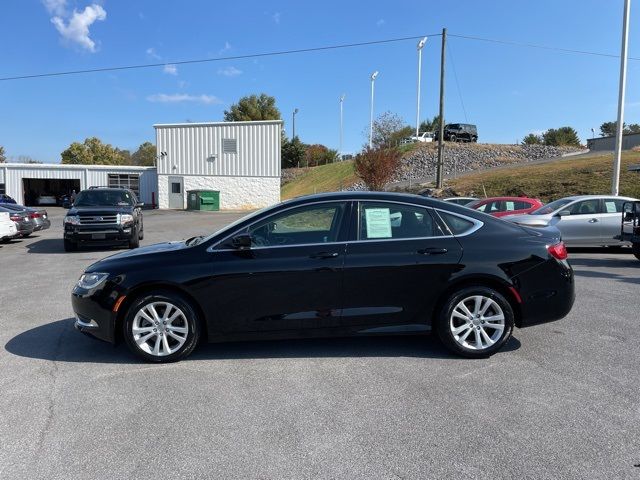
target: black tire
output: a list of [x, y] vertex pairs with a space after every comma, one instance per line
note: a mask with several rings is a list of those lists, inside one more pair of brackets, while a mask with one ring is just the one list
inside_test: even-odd
[[457, 142], [457, 138], [456, 135], [450, 135], [449, 137], [449, 141], [453, 142]]
[[144, 238], [144, 229], [142, 223], [140, 226], [140, 229], [138, 237], [139, 240], [143, 240]]
[[134, 234], [130, 240], [129, 239], [128, 248], [130, 249], [134, 249], [139, 247], [140, 245], [140, 239], [139, 234], [135, 233]]
[[632, 246], [632, 252], [635, 257], [639, 260], [640, 260], [640, 243], [634, 243]]
[[77, 243], [74, 242], [66, 239], [64, 239], [64, 248], [65, 252], [72, 252], [77, 251], [78, 247]]
[[470, 141], [472, 143], [477, 143], [477, 137], [475, 136], [471, 136]]
[[[512, 333], [514, 325], [514, 315], [512, 307], [505, 297], [492, 288], [480, 286], [464, 288], [453, 293], [446, 300], [436, 319], [435, 328], [439, 338], [448, 349], [457, 354], [469, 358], [486, 358], [497, 352], [509, 339]], [[501, 332], [493, 327], [489, 330], [490, 323], [482, 321], [483, 325], [474, 326], [471, 320], [461, 320], [454, 316], [453, 311], [464, 300], [475, 296], [480, 296], [492, 300], [502, 310], [503, 322], [503, 328]], [[489, 332], [493, 331], [496, 337], [492, 345], [478, 349], [464, 346], [457, 340], [452, 331], [454, 327], [454, 322], [469, 323], [471, 332], [467, 334], [475, 344], [477, 328], [481, 342], [485, 341], [477, 327], [482, 327], [482, 333], [486, 327]], [[467, 330], [463, 330], [459, 336], [464, 336]], [[472, 321], [481, 322], [480, 318]], [[459, 329], [463, 325], [457, 325]], [[490, 307], [493, 312], [494, 307]]]
[[[148, 293], [135, 300], [128, 309], [123, 324], [123, 335], [128, 348], [136, 355], [149, 362], [160, 363], [176, 362], [188, 356], [195, 348], [199, 341], [201, 329], [200, 320], [190, 302], [178, 293], [165, 291], [158, 291]], [[138, 312], [153, 303], [169, 303], [180, 310], [184, 315], [184, 323], [189, 327], [185, 342], [174, 352], [163, 355], [155, 355], [151, 352], [147, 352], [142, 348], [147, 348], [151, 350], [151, 346], [148, 342], [155, 344], [155, 340], [162, 337], [161, 333], [151, 338], [140, 347], [134, 337], [133, 327]]]

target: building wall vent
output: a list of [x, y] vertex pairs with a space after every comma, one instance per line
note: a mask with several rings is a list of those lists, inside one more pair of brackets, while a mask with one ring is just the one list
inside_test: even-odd
[[222, 146], [223, 154], [237, 154], [237, 140], [235, 139], [223, 139], [222, 142]]

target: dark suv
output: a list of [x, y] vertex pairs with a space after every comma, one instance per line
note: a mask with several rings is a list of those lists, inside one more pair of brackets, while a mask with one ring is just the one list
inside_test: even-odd
[[477, 142], [478, 137], [476, 125], [468, 124], [454, 123], [456, 124], [446, 124], [444, 128], [444, 140], [455, 142], [458, 141], [473, 142]]
[[79, 245], [93, 244], [98, 245], [127, 244], [129, 248], [137, 248], [144, 234], [142, 209], [143, 203], [139, 202], [134, 192], [128, 189], [116, 188], [93, 187], [78, 193], [73, 204], [64, 219], [64, 245], [65, 251], [75, 251]]

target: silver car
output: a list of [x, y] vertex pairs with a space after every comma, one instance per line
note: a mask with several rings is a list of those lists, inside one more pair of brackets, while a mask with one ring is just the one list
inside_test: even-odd
[[634, 200], [633, 198], [608, 195], [584, 195], [563, 198], [550, 203], [528, 214], [508, 216], [503, 219], [526, 226], [538, 227], [554, 226], [558, 228], [566, 245], [572, 247], [620, 246], [620, 242], [612, 238], [620, 233], [622, 206], [624, 202]]

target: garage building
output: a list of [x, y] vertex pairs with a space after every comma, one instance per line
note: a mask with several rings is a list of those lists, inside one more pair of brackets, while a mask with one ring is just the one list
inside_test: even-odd
[[5, 193], [24, 205], [53, 204], [56, 198], [94, 186], [122, 187], [131, 188], [145, 204], [162, 208], [185, 209], [188, 190], [218, 190], [221, 209], [252, 209], [272, 205], [280, 201], [280, 178], [282, 121], [257, 121], [251, 122], [189, 123], [155, 125], [157, 152], [157, 167], [114, 166], [104, 165], [22, 164], [0, 163], [0, 193]]
[[53, 205], [61, 196], [66, 195], [94, 186], [124, 187], [129, 188], [135, 192], [141, 201], [148, 205], [158, 204], [158, 189], [156, 169], [151, 167], [92, 165], [32, 164], [24, 164], [2, 163], [0, 167], [0, 193], [6, 193], [20, 203], [26, 205]]
[[154, 125], [156, 132], [158, 186], [160, 208], [180, 209], [186, 207], [186, 191], [203, 189], [220, 191], [220, 209], [238, 209], [259, 208], [280, 202], [281, 134], [282, 120], [270, 121], [199, 123], [165, 124]]

